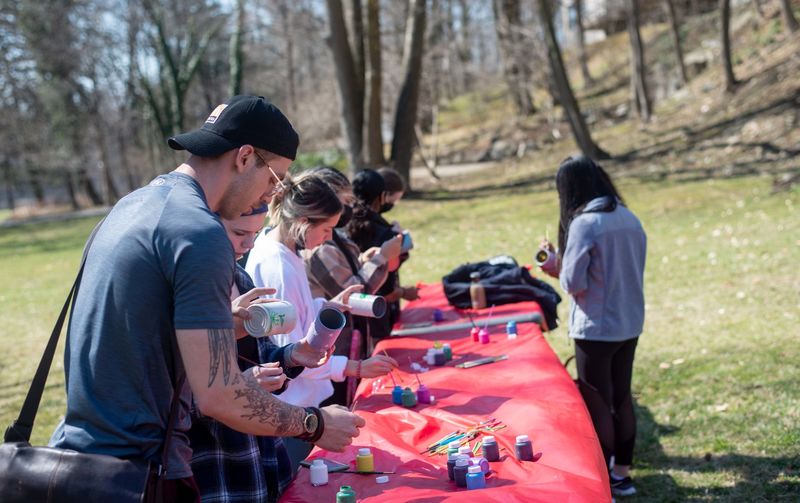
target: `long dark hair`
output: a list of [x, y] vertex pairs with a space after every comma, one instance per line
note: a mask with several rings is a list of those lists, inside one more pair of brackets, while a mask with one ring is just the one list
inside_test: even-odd
[[560, 209], [559, 233], [558, 237], [559, 255], [563, 256], [567, 244], [569, 227], [574, 218], [585, 211], [585, 207], [591, 200], [605, 196], [606, 200], [603, 205], [590, 211], [597, 212], [610, 212], [615, 210], [618, 204], [624, 204], [623, 200], [606, 171], [591, 159], [582, 155], [569, 157], [562, 162], [556, 174], [556, 186], [559, 197]]
[[356, 199], [352, 219], [345, 228], [346, 232], [354, 242], [358, 244], [362, 251], [367, 248], [366, 243], [371, 242], [373, 238], [374, 226], [373, 219], [378, 216], [370, 207], [385, 192], [385, 183], [383, 178], [377, 171], [370, 169], [364, 169], [355, 175], [352, 182], [353, 192]]

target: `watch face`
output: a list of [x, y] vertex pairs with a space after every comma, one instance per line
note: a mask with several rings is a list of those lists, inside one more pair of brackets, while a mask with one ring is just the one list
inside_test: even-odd
[[304, 426], [307, 433], [313, 433], [316, 431], [318, 423], [318, 417], [313, 413], [309, 413], [305, 418], [304, 422]]

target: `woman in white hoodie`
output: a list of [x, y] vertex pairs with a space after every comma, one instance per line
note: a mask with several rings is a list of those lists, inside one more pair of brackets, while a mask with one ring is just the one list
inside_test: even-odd
[[[281, 346], [304, 339], [326, 300], [312, 297], [304, 262], [298, 253], [303, 249], [312, 249], [330, 239], [343, 209], [337, 194], [318, 177], [303, 174], [293, 181], [283, 181], [284, 187], [273, 196], [269, 211], [271, 230], [258, 236], [248, 258], [246, 268], [257, 286], [268, 286], [277, 290], [275, 297], [290, 302], [297, 309], [297, 325], [290, 333], [272, 336], [272, 342]], [[317, 406], [334, 392], [331, 380], [341, 382], [349, 375], [357, 378], [382, 376], [398, 366], [394, 359], [380, 355], [363, 360], [350, 360], [344, 356], [334, 355], [321, 367], [305, 370], [288, 384], [285, 391], [277, 396], [286, 402], [300, 406]], [[363, 289], [360, 284], [346, 289], [327, 303], [345, 309], [350, 294]]]

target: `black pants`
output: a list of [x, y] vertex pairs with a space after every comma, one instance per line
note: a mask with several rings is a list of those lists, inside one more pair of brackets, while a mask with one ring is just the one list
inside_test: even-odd
[[621, 465], [632, 465], [636, 431], [636, 422], [631, 393], [631, 383], [634, 356], [638, 338], [617, 342], [605, 342], [575, 339], [576, 362], [580, 390], [589, 411], [607, 463], [613, 454], [615, 463]]

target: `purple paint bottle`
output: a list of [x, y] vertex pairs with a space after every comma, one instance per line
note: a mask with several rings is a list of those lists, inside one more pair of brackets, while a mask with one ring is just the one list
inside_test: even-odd
[[434, 322], [440, 322], [444, 320], [444, 316], [442, 311], [439, 309], [434, 309], [433, 314], [433, 318]]
[[417, 392], [417, 401], [422, 404], [430, 404], [431, 402], [430, 390], [423, 384], [419, 384]]
[[490, 471], [490, 467], [489, 463], [487, 459], [483, 457], [470, 457], [470, 466], [476, 466], [480, 467], [480, 468], [483, 473], [487, 473]]
[[528, 435], [518, 435], [516, 438], [516, 442], [515, 446], [516, 456], [519, 461], [533, 461], [533, 453], [532, 444], [529, 439]]

